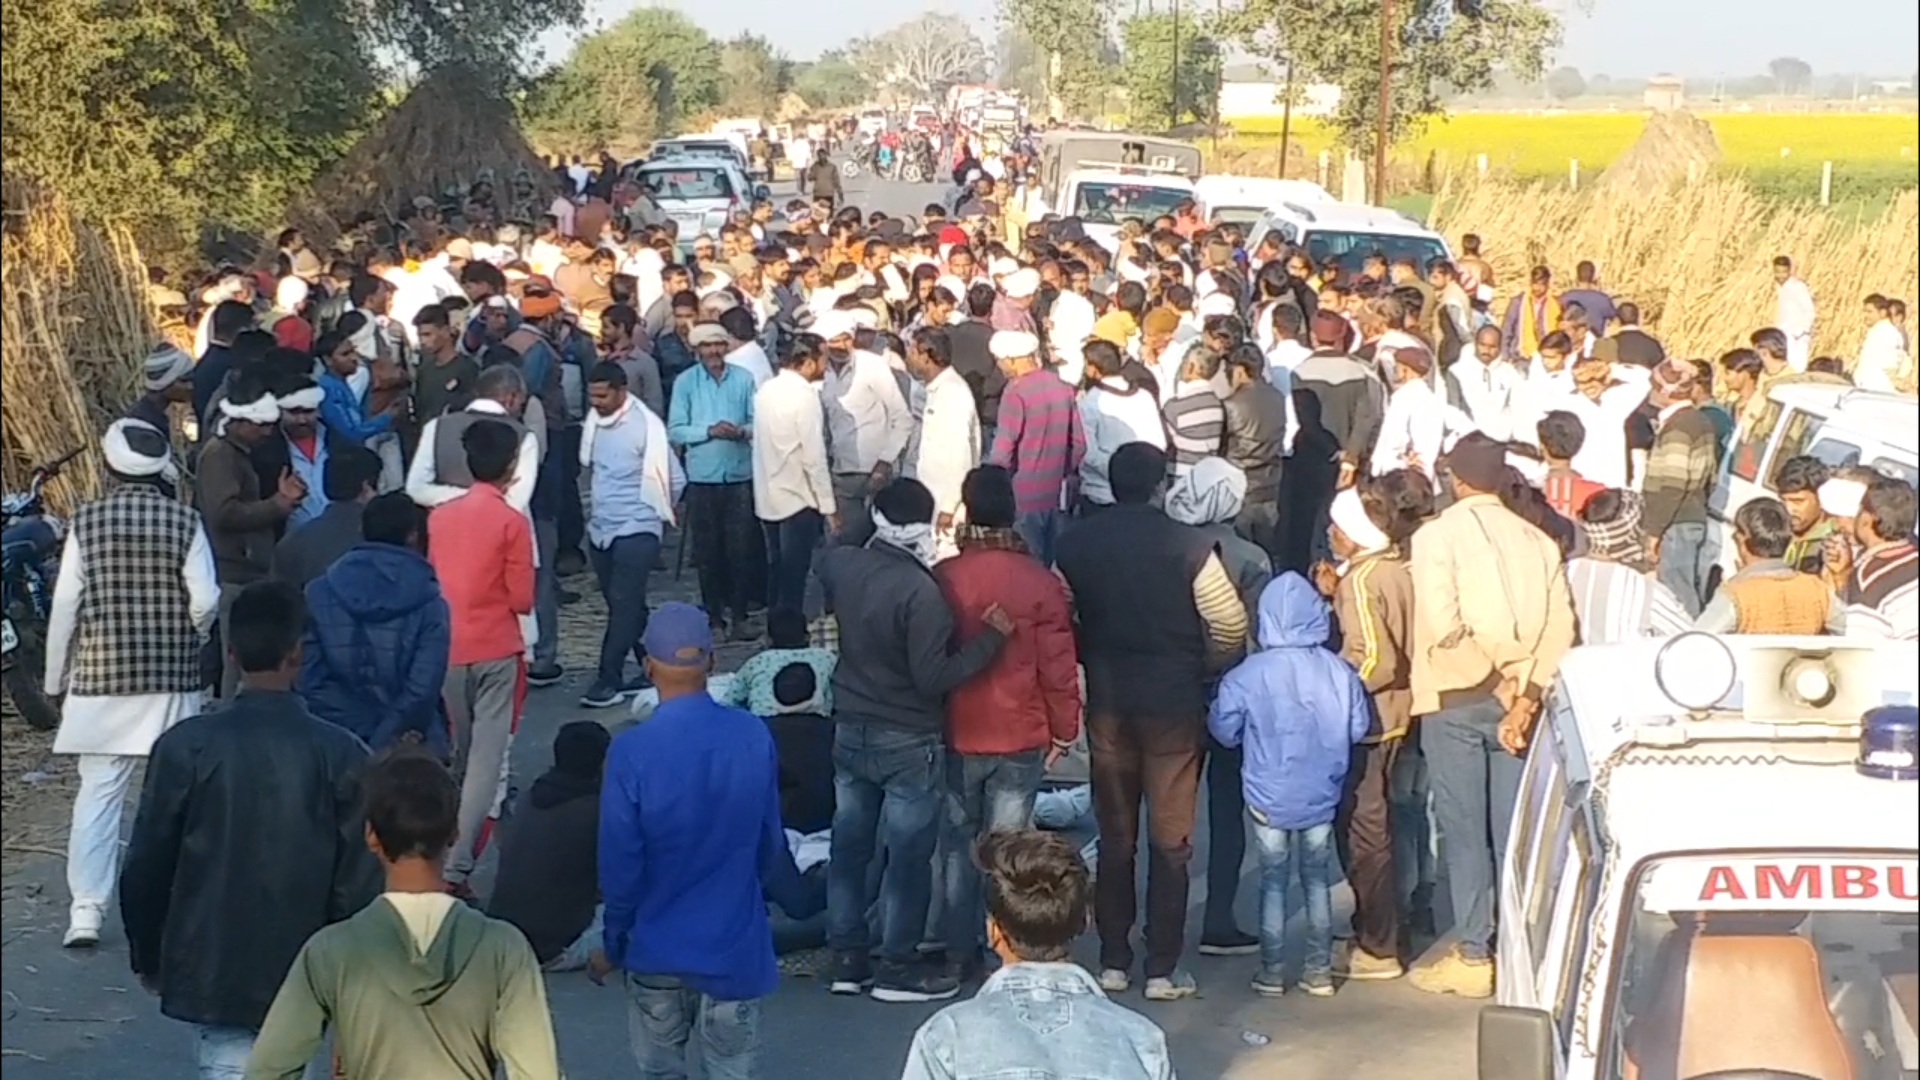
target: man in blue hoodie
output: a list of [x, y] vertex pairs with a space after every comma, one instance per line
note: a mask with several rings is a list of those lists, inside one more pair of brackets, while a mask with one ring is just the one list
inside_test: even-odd
[[795, 919], [812, 918], [823, 906], [820, 896], [807, 897], [781, 823], [777, 753], [768, 726], [751, 713], [718, 704], [706, 690], [715, 652], [708, 615], [687, 603], [667, 603], [651, 615], [643, 639], [648, 674], [661, 702], [647, 721], [621, 734], [611, 745], [602, 788], [597, 864], [604, 909], [603, 949], [590, 960], [589, 972], [598, 982], [614, 970], [624, 971], [637, 1062], [643, 1076], [687, 1076], [690, 1037], [696, 1039], [709, 1080], [748, 1080], [758, 1074], [762, 998], [773, 992], [779, 979], [766, 903], [769, 897]]
[[1315, 997], [1333, 995], [1331, 889], [1335, 820], [1348, 772], [1352, 746], [1368, 734], [1372, 721], [1370, 699], [1353, 669], [1327, 648], [1332, 616], [1326, 600], [1299, 574], [1288, 572], [1277, 577], [1260, 593], [1257, 641], [1261, 647], [1222, 679], [1209, 713], [1209, 730], [1222, 745], [1244, 748], [1243, 789], [1262, 865], [1260, 917], [1261, 967], [1251, 986], [1260, 995], [1277, 996], [1286, 992], [1283, 964], [1289, 878], [1298, 871], [1309, 926], [1300, 989]]
[[308, 622], [297, 689], [314, 715], [353, 732], [376, 751], [412, 735], [444, 759], [449, 745], [440, 699], [451, 646], [449, 612], [432, 567], [420, 553], [421, 513], [403, 492], [373, 497], [362, 513], [362, 540], [307, 586]]

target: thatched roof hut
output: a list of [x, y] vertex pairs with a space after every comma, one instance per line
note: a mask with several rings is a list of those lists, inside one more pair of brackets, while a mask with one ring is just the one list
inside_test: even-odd
[[531, 218], [544, 211], [558, 187], [550, 170], [521, 133], [514, 107], [499, 93], [497, 80], [458, 66], [434, 70], [336, 162], [316, 178], [310, 195], [297, 203], [288, 216], [317, 238], [331, 237], [358, 213], [392, 216], [419, 197], [433, 198], [437, 203], [458, 205], [470, 185], [483, 179], [493, 183], [501, 210], [511, 218]]

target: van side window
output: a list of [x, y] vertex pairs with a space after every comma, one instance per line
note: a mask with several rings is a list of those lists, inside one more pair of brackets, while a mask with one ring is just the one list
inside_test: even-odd
[[1534, 793], [1529, 791], [1529, 802], [1540, 815], [1527, 872], [1525, 915], [1530, 954], [1538, 965], [1547, 957], [1555, 909], [1569, 852], [1564, 835], [1569, 814], [1567, 794], [1557, 753], [1541, 785], [1540, 802], [1534, 803]]
[[1811, 413], [1795, 410], [1786, 417], [1780, 426], [1767, 465], [1767, 476], [1764, 486], [1770, 492], [1777, 491], [1779, 473], [1783, 470], [1786, 461], [1805, 454], [1815, 432], [1814, 418]]
[[1590, 948], [1599, 895], [1594, 834], [1588, 811], [1583, 807], [1572, 815], [1569, 830], [1570, 861], [1563, 879], [1562, 889], [1573, 891], [1567, 925], [1569, 943], [1553, 1000], [1559, 1023], [1561, 1044], [1566, 1047], [1572, 1043], [1578, 990]]

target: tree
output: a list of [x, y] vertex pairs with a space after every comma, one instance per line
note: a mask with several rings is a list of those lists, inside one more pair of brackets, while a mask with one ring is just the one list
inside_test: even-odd
[[1813, 70], [1810, 64], [1796, 57], [1780, 57], [1769, 61], [1767, 68], [1776, 92], [1782, 94], [1806, 93], [1811, 87], [1813, 82]]
[[945, 93], [948, 87], [984, 77], [990, 59], [986, 47], [969, 25], [957, 17], [929, 12], [876, 37], [859, 42], [850, 50], [851, 59], [871, 85], [926, 101]]
[[675, 132], [684, 118], [718, 108], [722, 100], [721, 46], [687, 16], [666, 8], [642, 8], [580, 41], [565, 63], [536, 82], [527, 95], [522, 111], [530, 129], [545, 141], [576, 147], [622, 147], [635, 150], [655, 138]]
[[1587, 81], [1576, 68], [1568, 66], [1561, 66], [1548, 73], [1545, 82], [1547, 92], [1554, 101], [1563, 102], [1572, 100], [1585, 94], [1588, 88]]
[[839, 109], [857, 105], [868, 99], [871, 89], [864, 75], [842, 50], [831, 50], [822, 54], [817, 61], [794, 64], [791, 89], [811, 107], [817, 109]]
[[[1404, 0], [1395, 2], [1388, 137], [1402, 140], [1431, 118], [1444, 115], [1446, 96], [1478, 92], [1492, 85], [1496, 73], [1503, 70], [1523, 80], [1540, 79], [1548, 51], [1560, 41], [1560, 19], [1535, 0]], [[1221, 16], [1222, 29], [1263, 60], [1295, 60], [1302, 79], [1338, 85], [1343, 93], [1329, 120], [1344, 145], [1355, 149], [1371, 146], [1376, 125], [1380, 82], [1381, 0], [1250, 0]]]
[[1112, 83], [1101, 62], [1110, 45], [1108, 6], [1101, 0], [1000, 0], [1000, 16], [1004, 24], [1022, 35], [1047, 58], [1045, 85], [1049, 111], [1057, 116], [1084, 115], [1097, 109], [1103, 90]]
[[[526, 45], [551, 26], [578, 24], [584, 12], [584, 0], [365, 0], [364, 5], [353, 0], [318, 0], [353, 10], [365, 8], [381, 49], [397, 49], [419, 68], [431, 68], [455, 61], [479, 69], [514, 74], [524, 71], [539, 56]], [[294, 0], [301, 7], [312, 0]]]
[[732, 115], [770, 117], [778, 110], [781, 96], [791, 87], [792, 63], [766, 39], [750, 33], [743, 33], [721, 46], [720, 63], [723, 88], [722, 110]]
[[1191, 118], [1198, 120], [1211, 116], [1219, 78], [1221, 57], [1217, 43], [1192, 16], [1158, 12], [1131, 17], [1121, 24], [1125, 87], [1128, 92], [1130, 120], [1133, 126], [1161, 130], [1173, 129]]
[[1023, 34], [1011, 27], [1004, 27], [998, 35], [994, 50], [997, 84], [1003, 89], [1020, 94], [1035, 102], [1043, 101], [1047, 93], [1048, 58]]

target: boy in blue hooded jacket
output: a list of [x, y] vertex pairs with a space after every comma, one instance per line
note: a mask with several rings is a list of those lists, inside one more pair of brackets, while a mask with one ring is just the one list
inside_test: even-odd
[[1223, 677], [1210, 707], [1209, 730], [1223, 745], [1244, 747], [1243, 789], [1262, 865], [1260, 917], [1261, 969], [1251, 985], [1261, 995], [1278, 996], [1287, 989], [1282, 970], [1289, 877], [1298, 872], [1309, 925], [1300, 989], [1313, 996], [1333, 995], [1331, 890], [1335, 817], [1348, 771], [1351, 748], [1368, 733], [1371, 723], [1371, 701], [1353, 669], [1327, 648], [1331, 626], [1330, 605], [1306, 579], [1291, 571], [1275, 577], [1259, 596], [1257, 651]]

